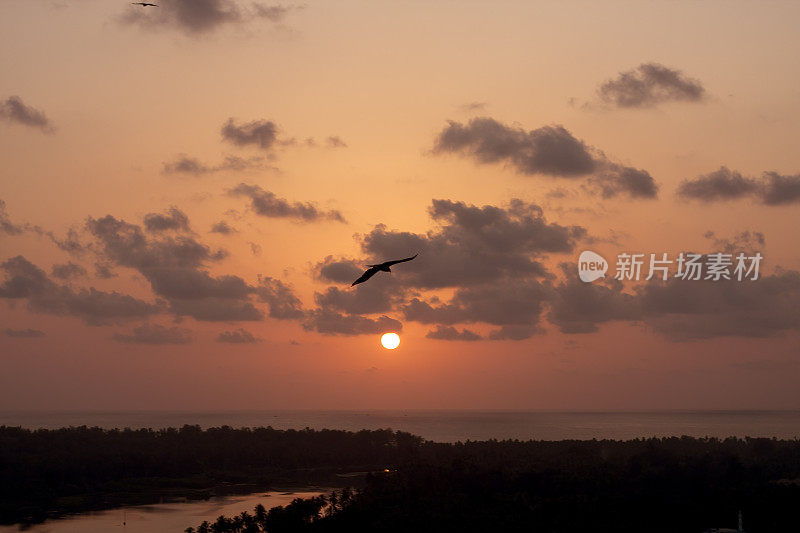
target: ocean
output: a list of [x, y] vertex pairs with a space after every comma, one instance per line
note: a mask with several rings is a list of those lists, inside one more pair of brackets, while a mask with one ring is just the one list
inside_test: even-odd
[[185, 424], [198, 425], [204, 428], [217, 426], [246, 427], [270, 426], [277, 429], [336, 429], [353, 431], [386, 428], [405, 431], [433, 441], [448, 442], [495, 439], [544, 440], [585, 439], [626, 439], [675, 436], [710, 437], [773, 437], [781, 439], [800, 439], [800, 411], [658, 411], [612, 412], [411, 410], [407, 411], [370, 410], [356, 411], [277, 411], [188, 412], [172, 411], [80, 412], [76, 411], [54, 412], [0, 412], [0, 425], [50, 429], [82, 425], [106, 428], [153, 428], [180, 427]]

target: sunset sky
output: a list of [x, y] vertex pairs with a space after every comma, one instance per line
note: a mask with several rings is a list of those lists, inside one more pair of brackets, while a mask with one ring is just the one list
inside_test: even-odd
[[[320, 2], [287, 4], [226, 0], [157, 0], [155, 9], [112, 0], [2, 0], [0, 15], [0, 409], [525, 409], [800, 408], [800, 151], [800, 4], [788, 2]], [[678, 253], [762, 253], [758, 281], [613, 281], [613, 263], [619, 253]], [[591, 249], [613, 262], [607, 280], [584, 284], [577, 277], [577, 257]], [[419, 258], [350, 288], [367, 264], [417, 254]], [[390, 351], [379, 346], [382, 332], [400, 332], [401, 347]]]

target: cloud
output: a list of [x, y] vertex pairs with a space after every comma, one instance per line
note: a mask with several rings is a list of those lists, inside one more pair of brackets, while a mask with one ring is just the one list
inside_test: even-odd
[[254, 11], [257, 16], [265, 18], [275, 23], [282, 22], [289, 13], [293, 10], [302, 9], [302, 6], [267, 5], [259, 3], [254, 3], [253, 6]]
[[76, 289], [55, 283], [39, 268], [22, 256], [16, 256], [0, 264], [0, 269], [6, 273], [6, 279], [0, 286], [0, 298], [15, 299], [28, 299], [28, 309], [34, 312], [65, 316], [77, 316], [89, 325], [101, 325], [150, 316], [160, 311], [158, 307], [128, 295], [112, 292], [99, 291], [93, 288], [85, 289]]
[[11, 96], [4, 101], [0, 101], [0, 120], [19, 124], [39, 129], [45, 133], [52, 133], [55, 131], [53, 126], [45, 113], [31, 106], [26, 105], [19, 96]]
[[476, 101], [474, 102], [470, 102], [459, 106], [459, 110], [463, 112], [474, 112], [481, 111], [485, 110], [488, 105], [488, 102], [482, 102]]
[[152, 233], [156, 233], [170, 230], [179, 231], [189, 231], [189, 220], [185, 213], [173, 206], [165, 213], [149, 213], [144, 216], [144, 226], [146, 230]]
[[398, 321], [385, 316], [375, 319], [367, 317], [339, 313], [335, 311], [323, 309], [316, 309], [309, 312], [303, 324], [304, 329], [310, 331], [316, 331], [323, 334], [332, 335], [343, 335], [350, 336], [368, 334], [378, 334], [388, 332], [401, 332], [402, 324]]
[[658, 186], [648, 172], [614, 163], [609, 160], [599, 151], [573, 136], [570, 132], [560, 125], [546, 126], [530, 131], [505, 125], [490, 117], [478, 117], [470, 120], [466, 125], [451, 120], [435, 139], [433, 154], [455, 153], [469, 157], [481, 164], [506, 163], [512, 166], [518, 173], [526, 175], [544, 175], [553, 177], [577, 179], [592, 176], [592, 183], [599, 188], [604, 197], [609, 198], [624, 193], [633, 198], [657, 198]]
[[706, 97], [706, 92], [702, 84], [697, 80], [686, 77], [681, 71], [669, 68], [656, 63], [644, 63], [632, 70], [620, 73], [617, 78], [605, 82], [598, 88], [598, 96], [603, 103], [620, 108], [645, 108], [657, 106], [662, 103], [683, 101], [688, 102], [702, 102]]
[[265, 158], [257, 156], [247, 158], [236, 156], [226, 156], [223, 161], [215, 165], [210, 166], [203, 163], [198, 159], [181, 153], [175, 160], [163, 163], [162, 174], [189, 174], [197, 176], [219, 172], [231, 171], [232, 172], [242, 172], [252, 170], [257, 170], [269, 168], [274, 169], [274, 167], [267, 167]]
[[17, 329], [6, 329], [5, 332], [6, 335], [13, 338], [40, 338], [46, 335], [44, 332], [37, 330], [28, 328], [30, 329], [15, 330]]
[[563, 267], [567, 279], [553, 289], [548, 316], [549, 322], [557, 326], [562, 333], [589, 333], [597, 331], [599, 324], [615, 321], [625, 320], [634, 321], [642, 318], [640, 302], [634, 295], [624, 293], [622, 283], [611, 278], [606, 284], [596, 283], [585, 283], [579, 280], [571, 268]]
[[163, 0], [158, 3], [160, 7], [156, 9], [129, 7], [119, 19], [121, 23], [152, 29], [174, 28], [186, 34], [195, 36], [209, 33], [225, 26], [241, 25], [259, 18], [267, 20], [274, 24], [282, 22], [291, 10], [300, 9], [293, 6], [270, 5], [255, 3], [249, 5], [233, 0]]
[[223, 220], [224, 221], [219, 221], [213, 224], [211, 228], [210, 232], [215, 233], [219, 233], [225, 235], [229, 235], [238, 231], [227, 222]]
[[346, 259], [336, 259], [332, 256], [328, 256], [314, 267], [315, 274], [322, 280], [340, 283], [350, 283], [360, 276], [365, 269], [358, 265], [355, 261]]
[[169, 310], [179, 316], [190, 316], [198, 320], [213, 321], [245, 321], [262, 320], [265, 314], [248, 301], [257, 289], [235, 275], [214, 276], [207, 271], [208, 264], [217, 262], [228, 255], [222, 250], [212, 251], [209, 247], [189, 236], [182, 235], [156, 236], [147, 236], [141, 227], [107, 215], [99, 219], [88, 219], [87, 229], [97, 240], [97, 251], [107, 260], [117, 265], [135, 269], [148, 280], [154, 293], [169, 300]]
[[698, 200], [706, 203], [747, 198], [752, 198], [767, 206], [781, 206], [800, 202], [800, 174], [794, 175], [782, 175], [775, 172], [764, 172], [761, 179], [746, 177], [740, 173], [723, 166], [716, 171], [683, 181], [677, 189], [677, 196], [686, 200]]
[[278, 144], [278, 127], [274, 122], [265, 120], [257, 120], [237, 125], [233, 118], [229, 118], [227, 122], [222, 126], [221, 132], [223, 139], [236, 145], [241, 147], [252, 145], [264, 150], [270, 150]]
[[518, 341], [527, 339], [536, 334], [544, 332], [541, 328], [531, 325], [506, 325], [490, 332], [489, 337], [490, 340], [509, 340]]
[[480, 163], [490, 163], [505, 162], [512, 164], [518, 172], [525, 174], [542, 174], [558, 176], [581, 176], [591, 173], [595, 168], [595, 163], [589, 148], [581, 141], [576, 138], [562, 126], [546, 126], [527, 132], [523, 129], [510, 127], [488, 117], [478, 117], [470, 120], [467, 125], [452, 121], [439, 134], [434, 145], [433, 152], [437, 154], [446, 153], [461, 153], [468, 154]]
[[572, 276], [554, 288], [548, 319], [564, 333], [574, 334], [595, 332], [600, 324], [617, 321], [643, 323], [671, 341], [684, 341], [726, 337], [769, 337], [788, 331], [800, 331], [800, 273], [796, 271], [779, 271], [754, 281], [688, 281], [672, 278], [665, 282], [653, 281], [643, 284], [630, 293], [624, 292], [621, 283], [612, 279], [603, 284], [581, 282]]
[[317, 292], [314, 296], [316, 304], [323, 308], [345, 312], [349, 314], [374, 314], [388, 312], [405, 297], [405, 291], [396, 280], [389, 276], [384, 276], [379, 278], [373, 278], [368, 283], [360, 284], [353, 288], [342, 290], [337, 287], [329, 287], [323, 292]]
[[723, 166], [718, 170], [698, 177], [692, 180], [684, 180], [680, 185], [677, 191], [678, 196], [687, 199], [694, 199], [707, 202], [736, 199], [756, 194], [760, 188], [756, 180], [742, 176], [739, 172], [733, 171]]
[[764, 204], [774, 206], [800, 202], [800, 174], [794, 175], [781, 175], [775, 172], [765, 172], [763, 178], [764, 183], [761, 198]]
[[132, 334], [114, 334], [113, 339], [119, 343], [158, 345], [169, 344], [186, 344], [192, 342], [192, 334], [190, 330], [184, 328], [174, 327], [167, 327], [156, 324], [144, 324], [133, 329]]
[[24, 227], [16, 224], [12, 223], [10, 218], [6, 211], [6, 205], [4, 201], [0, 198], [0, 233], [4, 233], [8, 235], [19, 235], [24, 231]]
[[258, 343], [262, 340], [258, 338], [251, 333], [239, 327], [238, 329], [230, 331], [225, 331], [219, 334], [217, 338], [217, 342], [236, 344]]
[[402, 278], [404, 286], [418, 288], [463, 287], [495, 281], [507, 276], [543, 276], [546, 270], [537, 259], [545, 253], [569, 253], [578, 241], [586, 236], [586, 230], [579, 226], [563, 226], [556, 223], [548, 223], [540, 207], [514, 198], [506, 207], [486, 205], [480, 207], [450, 200], [433, 200], [429, 213], [439, 227], [425, 234], [391, 231], [379, 224], [369, 233], [361, 237], [361, 249], [373, 259], [365, 264], [420, 253], [415, 260], [405, 264], [391, 275]]
[[467, 329], [464, 329], [460, 331], [451, 326], [443, 326], [439, 325], [436, 329], [430, 331], [426, 334], [426, 338], [451, 341], [473, 341], [482, 340], [481, 336]]
[[259, 299], [269, 305], [269, 317], [282, 320], [294, 319], [298, 319], [304, 316], [301, 301], [296, 296], [290, 287], [279, 280], [269, 277], [263, 276], [259, 278], [256, 290]]
[[612, 198], [624, 193], [628, 194], [631, 198], [644, 199], [652, 199], [657, 197], [659, 188], [655, 181], [647, 171], [617, 164], [606, 162], [599, 166], [598, 172], [590, 179], [590, 183], [598, 188], [603, 198]]
[[545, 304], [549, 298], [549, 286], [536, 280], [524, 279], [508, 279], [497, 283], [457, 289], [449, 301], [441, 302], [436, 296], [428, 301], [417, 298], [413, 298], [399, 307], [405, 319], [422, 323], [449, 325], [467, 323], [486, 323], [499, 326], [512, 325], [523, 325], [532, 326], [539, 322]]
[[728, 282], [698, 281], [688, 282], [673, 279], [665, 283], [649, 283], [639, 289], [637, 295], [648, 325], [671, 340], [679, 341], [705, 339], [724, 336], [737, 337], [767, 337], [791, 330], [800, 331], [800, 273], [796, 271], [781, 271], [772, 275], [764, 276], [756, 281]]
[[344, 148], [348, 147], [347, 143], [342, 140], [339, 136], [329, 136], [326, 140], [326, 146], [329, 148]]
[[737, 234], [730, 238], [725, 238], [719, 237], [712, 231], [707, 231], [703, 236], [712, 241], [714, 250], [731, 254], [743, 252], [750, 256], [763, 250], [766, 240], [763, 232], [753, 231], [744, 231]]
[[86, 269], [79, 265], [68, 261], [67, 263], [54, 265], [51, 272], [53, 277], [63, 280], [67, 280], [86, 276]]
[[230, 196], [239, 197], [248, 197], [251, 201], [250, 206], [257, 215], [273, 218], [286, 218], [304, 222], [311, 222], [325, 220], [330, 220], [340, 222], [347, 222], [338, 210], [322, 211], [313, 204], [308, 202], [290, 202], [285, 199], [277, 197], [274, 193], [264, 190], [259, 186], [242, 183], [227, 192]]
[[249, 301], [233, 300], [228, 298], [204, 297], [204, 298], [187, 300], [175, 299], [170, 301], [170, 311], [179, 316], [189, 316], [199, 321], [218, 322], [259, 321], [264, 320], [264, 313]]

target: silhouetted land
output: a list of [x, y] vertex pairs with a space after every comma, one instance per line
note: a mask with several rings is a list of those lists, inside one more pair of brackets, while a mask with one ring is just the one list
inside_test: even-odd
[[[737, 510], [743, 510], [746, 530], [751, 533], [797, 531], [800, 523], [800, 441], [677, 438], [624, 441], [493, 441], [450, 444], [427, 442], [408, 434], [386, 430], [362, 432], [220, 428], [205, 431], [188, 425], [181, 429], [107, 431], [83, 427], [51, 431], [0, 427], [0, 511], [5, 522], [42, 518], [49, 514], [157, 499], [164, 495], [204, 497], [224, 483], [248, 483], [263, 489], [274, 485], [353, 484], [355, 491], [338, 491], [336, 497], [301, 500], [283, 508], [221, 519], [196, 531], [287, 532], [431, 531], [642, 532], [700, 532], [709, 527], [735, 526]], [[362, 477], [338, 477], [354, 470], [374, 472]]]

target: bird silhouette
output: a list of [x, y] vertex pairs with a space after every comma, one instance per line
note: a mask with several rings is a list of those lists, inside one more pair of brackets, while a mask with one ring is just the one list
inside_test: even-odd
[[135, 5], [139, 5], [143, 7], [147, 7], [149, 6], [156, 7], [160, 7], [156, 4], [144, 2], [134, 2], [131, 4]]
[[391, 272], [390, 267], [393, 265], [413, 260], [419, 254], [414, 254], [416, 255], [403, 259], [383, 262], [383, 263], [372, 265], [368, 265], [369, 268], [356, 280], [350, 285], [353, 286], [365, 282], [378, 272]]

